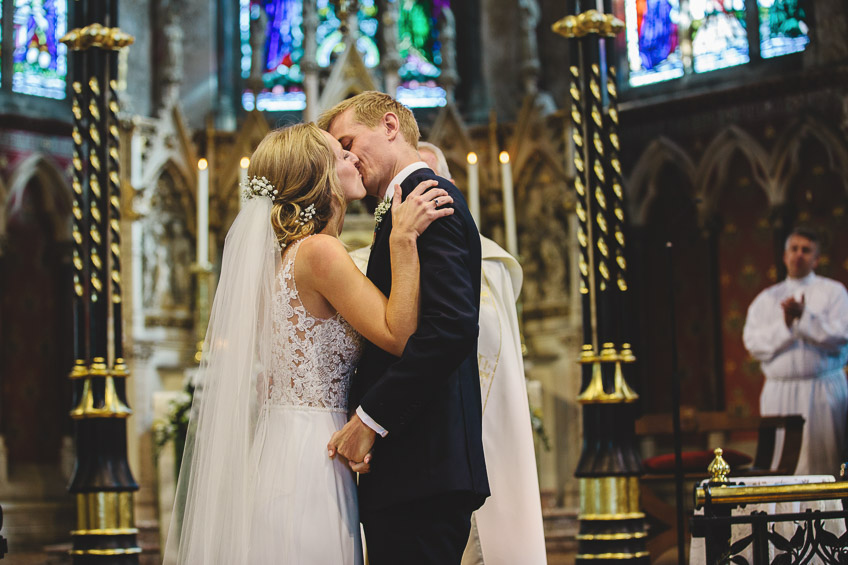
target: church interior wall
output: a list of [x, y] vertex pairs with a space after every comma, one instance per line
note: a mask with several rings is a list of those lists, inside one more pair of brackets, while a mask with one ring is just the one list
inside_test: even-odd
[[[685, 402], [701, 409], [726, 409], [743, 414], [756, 414], [763, 376], [742, 345], [741, 335], [748, 305], [760, 290], [785, 276], [782, 263], [783, 239], [799, 222], [823, 229], [822, 262], [819, 273], [848, 283], [848, 265], [843, 265], [844, 242], [848, 229], [842, 220], [847, 202], [845, 89], [840, 83], [845, 66], [825, 69], [808, 68], [736, 88], [731, 97], [722, 92], [682, 98], [658, 105], [626, 108], [622, 113], [623, 162], [630, 181], [627, 185], [634, 245], [629, 253], [636, 270], [634, 284], [639, 306], [635, 315], [644, 329], [651, 322], [655, 332], [640, 332], [643, 357], [636, 366], [642, 390], [658, 390], [670, 384], [669, 358], [661, 353], [670, 341], [667, 292], [673, 287], [667, 272], [662, 244], [670, 238], [675, 244], [675, 280], [680, 368]], [[643, 398], [643, 411], [666, 411], [671, 408], [664, 394]], [[659, 321], [648, 322], [650, 312]]]
[[[805, 54], [756, 69], [728, 69], [717, 82], [705, 80], [644, 90], [622, 89], [621, 154], [628, 200], [628, 258], [631, 292], [630, 311], [636, 361], [632, 384], [642, 395], [642, 412], [669, 411], [670, 341], [677, 339], [685, 405], [755, 414], [762, 375], [741, 347], [741, 328], [748, 303], [759, 290], [782, 276], [780, 257], [783, 237], [798, 222], [825, 228], [823, 273], [848, 284], [848, 89], [847, 7], [839, 0], [815, 0], [815, 40]], [[194, 276], [188, 272], [196, 236], [196, 161], [203, 155], [213, 166], [210, 211], [213, 258], [220, 254], [226, 232], [238, 209], [236, 164], [269, 129], [298, 119], [294, 114], [249, 114], [240, 109], [240, 84], [229, 85], [230, 99], [221, 96], [221, 74], [239, 59], [220, 64], [220, 35], [212, 2], [202, 0], [121, 2], [121, 27], [137, 38], [127, 54], [122, 108], [128, 131], [134, 128], [145, 137], [142, 181], [131, 190], [125, 210], [126, 294], [134, 296], [125, 321], [131, 362], [135, 436], [130, 440], [132, 466], [142, 487], [137, 511], [152, 519], [157, 501], [153, 446], [153, 398], [157, 391], [181, 389], [196, 350]], [[519, 244], [526, 283], [522, 296], [528, 377], [541, 383], [541, 408], [552, 449], [538, 448], [540, 484], [550, 503], [575, 510], [578, 504], [574, 470], [580, 450], [579, 370], [575, 362], [581, 345], [574, 210], [567, 123], [568, 42], [549, 29], [566, 12], [561, 0], [540, 0], [536, 33], [540, 66], [537, 85], [556, 105], [525, 106], [520, 53], [519, 1], [471, 0], [456, 3], [460, 80], [456, 99], [463, 123], [441, 132], [436, 111], [425, 120], [424, 137], [442, 144], [460, 189], [467, 185], [466, 153], [473, 150], [480, 158], [482, 233], [505, 245], [498, 151], [508, 148], [514, 160]], [[52, 171], [49, 184], [70, 191], [70, 104], [0, 93], [0, 203], [6, 211], [25, 162]], [[178, 112], [165, 105], [166, 72], [180, 72]], [[175, 52], [164, 29], [167, 10], [177, 13], [182, 47]], [[236, 129], [209, 126], [209, 118], [228, 112], [239, 118]], [[350, 226], [367, 235], [370, 227], [363, 209], [355, 207]], [[673, 281], [668, 280], [664, 242], [675, 242]], [[677, 333], [671, 331], [668, 307], [671, 288], [677, 303]], [[10, 320], [0, 315], [0, 338], [10, 334]], [[10, 262], [0, 246], [0, 263], [5, 274]], [[5, 211], [0, 221], [0, 238], [7, 226]], [[0, 384], [13, 377], [1, 368]], [[57, 382], [66, 378], [66, 371], [55, 370]]]
[[[0, 318], [2, 327], [0, 349], [4, 361], [0, 376], [0, 493], [4, 503], [8, 535], [22, 545], [63, 540], [72, 523], [73, 500], [64, 488], [73, 467], [72, 429], [68, 409], [71, 391], [66, 369], [72, 364], [71, 342], [67, 338], [72, 332], [71, 304], [73, 289], [64, 284], [70, 267], [70, 248], [71, 188], [64, 171], [68, 160], [43, 150], [57, 150], [41, 138], [42, 144], [32, 143], [27, 151], [19, 151], [5, 157], [11, 161], [11, 172], [0, 195], [4, 196], [0, 237]], [[18, 131], [17, 141], [36, 141]]]

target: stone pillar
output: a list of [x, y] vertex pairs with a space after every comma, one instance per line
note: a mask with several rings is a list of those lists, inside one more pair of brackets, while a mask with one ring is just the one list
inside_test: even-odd
[[451, 105], [455, 103], [455, 89], [459, 79], [456, 63], [456, 25], [454, 15], [450, 7], [446, 6], [442, 11], [441, 31], [442, 53], [442, 68], [439, 82], [446, 92], [446, 98], [447, 104]]
[[318, 102], [320, 98], [319, 85], [319, 66], [317, 62], [317, 33], [318, 19], [315, 3], [308, 1], [303, 3], [303, 55], [300, 64], [304, 77], [304, 89], [306, 97], [306, 106], [304, 112], [304, 121], [311, 122], [316, 121], [320, 112]]
[[381, 67], [383, 74], [385, 92], [393, 97], [397, 97], [397, 90], [400, 84], [399, 71], [401, 64], [398, 41], [399, 36], [398, 23], [398, 1], [384, 3], [381, 19], [382, 37]]

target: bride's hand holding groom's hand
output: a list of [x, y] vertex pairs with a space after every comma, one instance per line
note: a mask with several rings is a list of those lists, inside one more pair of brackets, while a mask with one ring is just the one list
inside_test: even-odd
[[358, 415], [355, 414], [343, 428], [332, 435], [327, 446], [328, 456], [332, 458], [339, 455], [348, 460], [349, 465], [355, 472], [364, 473], [370, 472], [371, 449], [375, 441], [376, 432], [362, 422]]

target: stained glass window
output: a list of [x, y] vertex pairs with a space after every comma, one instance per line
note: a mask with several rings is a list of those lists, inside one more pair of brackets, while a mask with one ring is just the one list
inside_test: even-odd
[[67, 32], [67, 0], [15, 0], [13, 23], [14, 42], [12, 88], [14, 92], [60, 99], [64, 99], [66, 95], [66, 83], [67, 65], [66, 46], [58, 41]]
[[637, 86], [654, 83], [683, 76], [684, 70], [680, 52], [678, 24], [680, 17], [679, 0], [637, 0], [627, 2], [625, 16], [626, 28], [627, 55], [630, 71], [630, 85]]
[[[242, 63], [242, 76], [247, 79], [250, 75], [252, 62], [254, 59], [262, 65], [261, 74], [264, 87], [255, 100], [252, 92], [244, 92], [243, 97], [243, 106], [248, 110], [254, 110], [254, 105], [260, 110], [272, 111], [289, 110], [302, 110], [305, 106], [305, 96], [302, 86], [303, 77], [300, 67], [300, 60], [302, 56], [302, 0], [240, 0], [240, 27]], [[250, 31], [264, 24], [265, 38], [262, 56], [254, 58], [250, 43]]]
[[[329, 67], [336, 58], [344, 49], [343, 36], [340, 28], [341, 23], [336, 14], [333, 4], [328, 0], [317, 0], [317, 7], [319, 22], [316, 37], [318, 46], [316, 58], [319, 65], [324, 68]], [[378, 27], [377, 10], [375, 0], [360, 0], [357, 20], [359, 32], [356, 45], [366, 67], [373, 68], [379, 64], [380, 56], [376, 41], [376, 36]]]
[[[255, 100], [251, 91], [244, 91], [242, 101], [246, 110], [301, 110], [306, 106], [300, 62], [303, 55], [302, 0], [240, 0], [240, 15], [241, 69], [243, 78], [249, 78], [253, 61], [261, 61], [264, 88]], [[441, 72], [441, 46], [438, 23], [444, 9], [450, 6], [449, 0], [388, 0], [398, 3], [399, 46], [402, 65], [399, 72], [401, 81], [396, 97], [410, 107], [431, 107], [444, 105], [446, 101], [445, 91], [435, 83]], [[318, 26], [316, 31], [317, 63], [322, 68], [329, 68], [345, 47], [339, 18], [332, 0], [316, 0]], [[376, 39], [379, 26], [378, 8], [375, 0], [359, 0], [358, 5], [356, 46], [367, 68], [376, 68], [380, 61], [380, 54]], [[262, 57], [254, 57], [250, 43], [251, 31], [264, 25], [265, 37]]]
[[[626, 27], [626, 58], [629, 71], [629, 86], [635, 87], [677, 78], [694, 73], [703, 73], [750, 63], [750, 45], [759, 41], [761, 58], [772, 58], [804, 50], [809, 42], [809, 30], [805, 21], [806, 14], [801, 6], [802, 0], [687, 0], [624, 0], [624, 15]], [[754, 9], [757, 13], [758, 27], [749, 29], [748, 22], [754, 22]]]
[[803, 51], [809, 42], [808, 29], [805, 19], [805, 11], [801, 8], [799, 0], [758, 0], [759, 22], [761, 57], [768, 58]]
[[450, 0], [397, 0], [399, 4], [399, 47], [402, 63], [399, 73], [402, 81], [397, 93], [398, 100], [410, 107], [428, 107], [443, 106], [446, 102], [446, 92], [435, 83], [441, 72], [441, 46], [438, 23], [443, 10], [450, 7]]
[[[263, 24], [260, 18], [264, 18], [265, 38], [264, 51], [261, 59], [264, 88], [255, 101], [253, 94], [247, 90], [243, 95], [243, 107], [248, 110], [258, 109], [266, 111], [301, 110], [305, 107], [305, 95], [303, 91], [303, 76], [300, 64], [303, 53], [302, 0], [240, 0], [241, 69], [243, 79], [250, 76], [253, 57], [250, 41], [251, 30]], [[317, 0], [318, 27], [316, 31], [317, 51], [316, 55], [318, 66], [328, 68], [344, 48], [343, 38], [340, 28], [341, 23], [336, 14], [333, 4], [328, 0]], [[379, 51], [375, 40], [378, 24], [375, 0], [360, 0], [357, 20], [359, 28], [357, 47], [367, 67], [376, 67], [379, 63]]]
[[693, 68], [696, 73], [700, 73], [742, 64], [749, 62], [748, 47], [748, 36], [745, 23], [745, 0], [689, 0], [692, 36], [693, 58]]

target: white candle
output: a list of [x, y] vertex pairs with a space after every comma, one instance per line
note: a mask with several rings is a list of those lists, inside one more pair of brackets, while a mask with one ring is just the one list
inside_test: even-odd
[[244, 203], [244, 194], [247, 189], [248, 179], [247, 171], [251, 160], [247, 157], [242, 157], [240, 161], [239, 174], [239, 191], [238, 195], [239, 199], [239, 208], [240, 210]]
[[204, 266], [208, 263], [209, 255], [208, 247], [209, 243], [208, 239], [209, 225], [208, 211], [209, 203], [209, 177], [208, 162], [205, 158], [201, 158], [198, 162], [197, 212], [197, 265]]
[[478, 159], [476, 153], [471, 152], [467, 154], [468, 172], [468, 202], [470, 211], [479, 231], [480, 227], [480, 212], [479, 189], [479, 178]]
[[131, 137], [130, 174], [132, 187], [137, 190], [141, 189], [143, 140], [138, 132], [136, 130]]
[[506, 151], [502, 151], [499, 156], [501, 167], [505, 226], [506, 246], [506, 251], [515, 257], [518, 257], [518, 250], [516, 226], [513, 189], [513, 182], [509, 155]]

